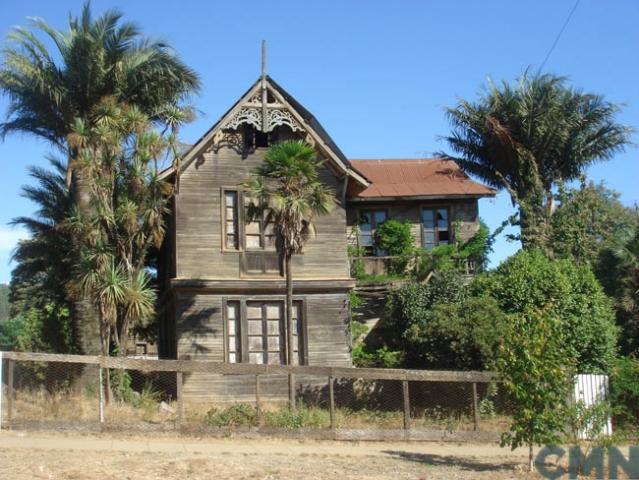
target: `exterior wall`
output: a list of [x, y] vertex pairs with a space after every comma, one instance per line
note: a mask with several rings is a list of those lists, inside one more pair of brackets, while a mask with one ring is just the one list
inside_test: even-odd
[[[225, 362], [225, 343], [223, 310], [224, 300], [285, 300], [283, 295], [236, 295], [182, 292], [176, 295], [177, 313], [177, 350], [179, 359], [198, 359], [219, 362]], [[347, 292], [334, 293], [317, 293], [296, 295], [294, 299], [303, 301], [305, 329], [306, 357], [307, 365], [351, 367], [350, 315]], [[188, 401], [217, 403], [240, 402], [253, 403], [255, 398], [255, 376], [227, 376], [199, 373], [185, 376], [183, 393]], [[269, 376], [269, 382], [261, 387], [261, 394], [266, 402], [285, 402], [288, 394], [287, 378]], [[311, 384], [313, 379], [307, 379], [307, 384]], [[305, 383], [300, 377], [297, 381]]]
[[476, 199], [452, 199], [450, 200], [424, 201], [423, 200], [409, 201], [385, 202], [368, 201], [364, 202], [348, 202], [347, 207], [347, 240], [349, 245], [357, 246], [356, 226], [360, 210], [381, 209], [387, 210], [387, 219], [408, 220], [411, 224], [411, 230], [415, 239], [416, 246], [422, 247], [421, 212], [422, 208], [448, 207], [450, 212], [451, 232], [454, 228], [453, 224], [456, 220], [461, 222], [458, 234], [458, 239], [464, 241], [470, 239], [479, 229], [478, 203]]
[[[186, 168], [179, 178], [179, 193], [176, 197], [176, 250], [177, 278], [206, 279], [240, 279], [240, 252], [222, 250], [221, 189], [235, 187], [248, 178], [250, 171], [262, 162], [265, 149], [258, 149], [246, 156], [229, 147], [223, 147], [218, 150], [210, 148]], [[347, 250], [345, 210], [339, 203], [330, 214], [315, 218], [317, 236], [309, 240], [302, 254], [293, 257], [293, 268], [295, 278], [309, 278], [344, 279], [349, 277]], [[321, 180], [335, 190], [337, 199], [341, 198], [342, 181], [336, 178], [325, 166], [321, 172]]]

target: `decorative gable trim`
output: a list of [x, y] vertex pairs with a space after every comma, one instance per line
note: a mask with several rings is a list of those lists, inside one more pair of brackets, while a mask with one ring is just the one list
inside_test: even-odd
[[[286, 125], [294, 131], [306, 132], [305, 141], [325, 154], [337, 173], [353, 178], [356, 182], [365, 187], [369, 185], [367, 179], [344, 162], [339, 156], [322, 137], [284, 97], [267, 77], [264, 81], [267, 93], [267, 98], [271, 98], [272, 102], [267, 102], [265, 108], [262, 102], [262, 79], [257, 81], [225, 115], [188, 151], [181, 161], [179, 167], [180, 173], [190, 165], [204, 147], [212, 143], [216, 145], [223, 141], [225, 129], [236, 129], [243, 124], [249, 124], [261, 131], [269, 132], [279, 125]], [[174, 173], [175, 168], [171, 167], [160, 173], [160, 178], [167, 178]], [[262, 129], [264, 117], [266, 121], [266, 129]]]

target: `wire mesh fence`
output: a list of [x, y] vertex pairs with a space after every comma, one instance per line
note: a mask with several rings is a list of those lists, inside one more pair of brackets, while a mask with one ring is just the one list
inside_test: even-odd
[[507, 424], [510, 412], [506, 396], [489, 372], [455, 372], [232, 364], [179, 360], [144, 360], [121, 358], [5, 352], [2, 368], [1, 428], [94, 431], [112, 430], [133, 432], [162, 431], [195, 432], [199, 434], [281, 434], [321, 438], [400, 439], [496, 439]]

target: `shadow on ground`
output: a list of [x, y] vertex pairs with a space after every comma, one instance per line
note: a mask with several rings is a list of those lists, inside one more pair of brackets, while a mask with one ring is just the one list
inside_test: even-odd
[[425, 454], [410, 452], [385, 450], [384, 453], [390, 456], [414, 462], [439, 467], [456, 467], [466, 471], [483, 472], [495, 472], [512, 471], [516, 470], [518, 464], [507, 462], [497, 464], [475, 461], [452, 456], [445, 456], [429, 454]]

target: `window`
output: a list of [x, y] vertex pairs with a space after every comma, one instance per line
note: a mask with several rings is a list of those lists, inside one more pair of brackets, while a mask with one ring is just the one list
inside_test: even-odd
[[[266, 221], [266, 213], [260, 218], [254, 219], [250, 222], [247, 222], [245, 226], [245, 248], [248, 250], [275, 250], [275, 238], [273, 224]], [[245, 198], [245, 212], [251, 201], [249, 198]]]
[[447, 244], [450, 242], [450, 233], [449, 214], [447, 208], [437, 208], [433, 209], [422, 209], [422, 239], [423, 245], [428, 251], [438, 245]]
[[383, 256], [387, 253], [375, 246], [375, 239], [376, 229], [387, 219], [386, 210], [370, 210], [360, 212], [360, 218], [359, 222], [360, 232], [359, 245], [365, 249], [367, 255]]
[[239, 250], [239, 234], [238, 201], [238, 192], [233, 190], [225, 190], [223, 193], [224, 208], [223, 213], [223, 229], [224, 245], [225, 249], [235, 250]]
[[[286, 332], [284, 308], [284, 301], [246, 301], [243, 319], [240, 301], [226, 301], [227, 341], [227, 362], [232, 363], [273, 364], [286, 364]], [[294, 353], [293, 364], [301, 364], [304, 360], [304, 345], [299, 333], [303, 332], [302, 323], [302, 302], [296, 301], [293, 306], [293, 347]]]

